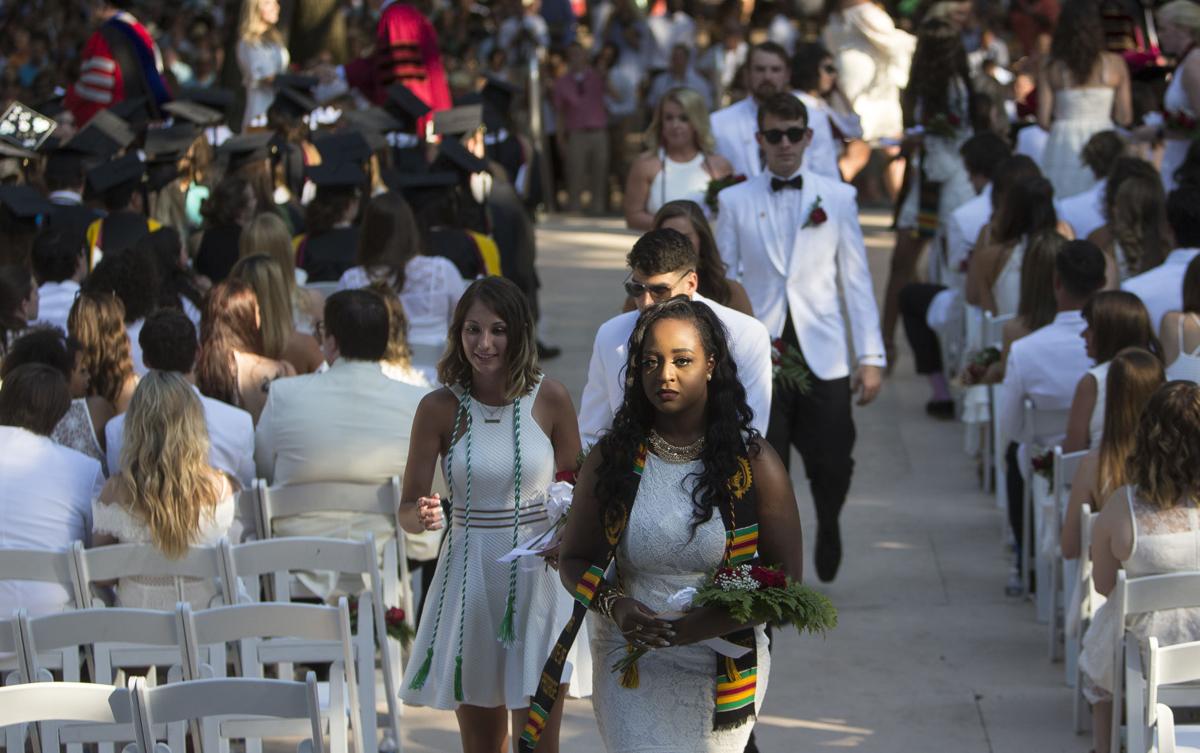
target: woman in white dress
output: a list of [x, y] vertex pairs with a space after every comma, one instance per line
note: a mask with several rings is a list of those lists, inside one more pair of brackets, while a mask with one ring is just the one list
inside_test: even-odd
[[651, 229], [655, 213], [664, 205], [673, 200], [691, 200], [704, 207], [709, 181], [732, 175], [732, 166], [726, 158], [715, 153], [715, 142], [711, 130], [708, 110], [703, 97], [692, 89], [674, 88], [665, 94], [655, 109], [651, 124], [645, 135], [649, 149], [635, 160], [627, 178], [624, 199], [624, 211], [627, 227], [645, 232]]
[[[502, 747], [511, 722], [515, 738], [526, 723], [531, 697], [540, 689], [542, 665], [569, 616], [571, 600], [559, 585], [556, 572], [548, 567], [496, 561], [546, 524], [545, 492], [556, 477], [574, 477], [580, 445], [576, 415], [566, 388], [543, 375], [537, 364], [533, 318], [526, 299], [514, 283], [498, 276], [474, 281], [459, 301], [450, 330], [452, 339], [439, 366], [440, 381], [447, 386], [427, 395], [417, 407], [404, 480], [400, 517], [404, 530], [413, 533], [442, 528], [443, 501], [430, 491], [439, 456], [444, 460], [451, 525], [425, 605], [400, 694], [405, 703], [456, 711], [465, 753], [494, 753]], [[561, 711], [546, 722], [546, 751], [556, 753]], [[547, 554], [547, 563], [556, 564], [556, 554]], [[588, 686], [586, 674], [574, 682]]]
[[1166, 312], [1161, 323], [1160, 336], [1167, 377], [1172, 380], [1185, 380], [1200, 383], [1200, 261], [1193, 259], [1187, 267], [1183, 278], [1182, 311]]
[[[1195, 142], [1200, 124], [1200, 51], [1196, 48], [1200, 39], [1200, 6], [1190, 0], [1173, 0], [1157, 10], [1159, 40], [1164, 52], [1172, 55], [1178, 60], [1163, 100], [1168, 122], [1165, 132], [1164, 150], [1160, 171], [1165, 190], [1169, 193], [1176, 185], [1175, 173], [1183, 163], [1189, 148]], [[1190, 130], [1172, 124], [1180, 124], [1181, 116], [1191, 120], [1193, 125]]]
[[437, 383], [438, 361], [446, 347], [450, 324], [466, 284], [453, 262], [443, 256], [425, 255], [415, 218], [407, 202], [398, 194], [389, 192], [372, 198], [368, 204], [360, 228], [356, 265], [344, 272], [338, 283], [338, 290], [366, 287], [376, 282], [383, 282], [399, 295], [409, 327], [408, 336], [412, 366], [431, 383]]
[[275, 76], [286, 71], [290, 62], [290, 56], [282, 35], [276, 27], [279, 20], [280, 8], [279, 0], [246, 0], [242, 3], [237, 50], [237, 59], [246, 93], [242, 130], [252, 127], [266, 127], [266, 111], [276, 96], [273, 84]]
[[[229, 478], [209, 464], [210, 446], [203, 407], [190, 382], [176, 372], [150, 371], [138, 385], [125, 420], [120, 466], [93, 504], [93, 547], [116, 543], [151, 543], [167, 557], [180, 558], [193, 546], [212, 546], [228, 533], [235, 514], [234, 487]], [[172, 610], [179, 598], [173, 578], [147, 576], [121, 579], [115, 588], [119, 607]], [[184, 579], [183, 595], [194, 609], [210, 607], [218, 591], [214, 582], [196, 579]]]
[[[588, 573], [603, 573], [614, 554], [617, 578], [592, 580], [593, 596], [579, 603], [592, 609], [593, 703], [602, 738], [609, 753], [741, 753], [746, 747], [756, 711], [765, 699], [771, 664], [763, 625], [738, 623], [722, 610], [705, 607], [689, 609], [677, 620], [657, 617], [670, 609], [668, 599], [680, 589], [700, 586], [711, 572], [724, 564], [740, 564], [725, 542], [754, 528], [757, 533], [756, 565], [777, 566], [795, 581], [802, 577], [801, 526], [788, 473], [771, 447], [750, 428], [751, 415], [719, 320], [705, 304], [674, 298], [644, 312], [629, 341], [625, 398], [612, 427], [584, 463], [562, 545], [562, 583], [575, 594]], [[718, 696], [732, 697], [722, 686], [729, 662], [700, 641], [723, 636], [754, 649], [736, 663], [741, 675], [736, 699], [717, 705]], [[636, 661], [636, 674], [612, 671], [613, 662], [631, 646], [652, 649]]]
[[[1152, 396], [1139, 422], [1134, 449], [1129, 459], [1129, 483], [1110, 495], [1093, 527], [1092, 553], [1094, 588], [1107, 597], [1115, 586], [1118, 568], [1130, 578], [1200, 570], [1200, 511], [1196, 510], [1200, 487], [1200, 386], [1187, 382], [1169, 382]], [[1096, 613], [1084, 637], [1079, 666], [1084, 674], [1084, 694], [1093, 705], [1093, 750], [1108, 750], [1111, 724], [1115, 625], [1111, 602], [1106, 602]], [[1147, 613], [1130, 618], [1124, 629], [1141, 641], [1154, 635], [1162, 646], [1200, 640], [1200, 609], [1190, 608]]]
[[1056, 197], [1061, 200], [1089, 189], [1097, 181], [1091, 170], [1080, 158], [1083, 147], [1094, 134], [1117, 127], [1128, 127], [1132, 119], [1131, 83], [1127, 65], [1119, 55], [1105, 51], [1100, 9], [1094, 0], [1068, 0], [1063, 6], [1053, 38], [1050, 53], [1039, 72], [1037, 87], [1037, 112], [1039, 125], [1049, 133], [1042, 159], [1043, 171], [1054, 186]]

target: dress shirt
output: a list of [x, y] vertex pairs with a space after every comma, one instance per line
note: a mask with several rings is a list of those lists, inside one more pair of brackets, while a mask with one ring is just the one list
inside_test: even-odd
[[[203, 407], [210, 443], [209, 461], [211, 466], [237, 479], [244, 490], [250, 488], [255, 478], [254, 455], [254, 429], [252, 417], [247, 411], [205, 396], [193, 384], [193, 388]], [[120, 414], [111, 419], [105, 427], [106, 445], [106, 455], [110, 472], [114, 474], [120, 469], [120, 455], [123, 443], [123, 428], [126, 414]]]
[[[1012, 343], [1004, 375], [997, 397], [999, 432], [1005, 443], [1023, 439], [1024, 398], [1031, 398], [1036, 408], [1049, 411], [1069, 409], [1078, 383], [1092, 365], [1082, 334], [1087, 325], [1079, 310], [1059, 312], [1051, 323]], [[1057, 435], [1035, 437], [1038, 443], [1047, 447], [1060, 444], [1065, 437], [1065, 430]]]
[[1104, 200], [1107, 183], [1107, 178], [1100, 180], [1088, 190], [1057, 202], [1060, 218], [1070, 224], [1074, 231], [1076, 238], [1085, 239], [1094, 231], [1106, 223], [1104, 215]]
[[553, 100], [562, 115], [562, 121], [559, 126], [568, 133], [573, 131], [603, 129], [607, 127], [607, 114], [604, 104], [606, 89], [605, 78], [592, 68], [577, 74], [568, 72], [557, 79], [553, 91]]
[[710, 84], [693, 69], [689, 66], [682, 79], [674, 76], [669, 70], [658, 75], [652, 83], [647, 95], [647, 105], [652, 108], [656, 107], [665, 94], [673, 88], [688, 88], [698, 93], [704, 99], [706, 108], [712, 110], [712, 94]]
[[[783, 188], [777, 191], [771, 190], [769, 194], [772, 211], [767, 213], [765, 221], [773, 225], [773, 229], [778, 237], [782, 239], [784, 248], [794, 248], [797, 231], [804, 222], [802, 212], [804, 211], [802, 191], [791, 188]], [[767, 171], [772, 179], [791, 180], [803, 172], [803, 167], [788, 176], [780, 176], [771, 171]]]
[[[58, 445], [49, 438], [13, 426], [0, 426], [0, 548], [65, 550], [78, 540], [89, 541], [92, 527], [92, 501], [101, 491], [104, 481], [99, 462], [78, 452]], [[8, 617], [22, 606], [35, 615], [59, 611], [73, 602], [73, 595], [59, 585], [22, 581], [0, 581], [0, 617]]]
[[1028, 156], [1041, 166], [1046, 144], [1049, 136], [1049, 132], [1035, 124], [1023, 128], [1018, 131], [1014, 154]]
[[1182, 283], [1188, 265], [1200, 252], [1199, 248], [1180, 248], [1172, 251], [1160, 265], [1124, 281], [1121, 288], [1137, 295], [1146, 306], [1151, 318], [1151, 324], [1155, 331], [1159, 330], [1163, 317], [1167, 312], [1182, 310]]
[[969, 257], [984, 225], [990, 220], [992, 212], [992, 185], [989, 181], [978, 195], [964, 203], [952, 212], [947, 228], [946, 249], [946, 267], [953, 272], [960, 270]]
[[[603, 432], [610, 428], [616, 412], [623, 402], [625, 393], [624, 374], [627, 358], [627, 343], [640, 314], [636, 310], [617, 315], [601, 325], [596, 334], [586, 383], [580, 403], [579, 420], [583, 446], [587, 448], [595, 444]], [[753, 412], [752, 426], [765, 436], [769, 415], [773, 372], [770, 354], [770, 341], [766, 327], [755, 319], [695, 293], [692, 300], [705, 303], [715, 312], [728, 331], [731, 354], [747, 396], [747, 402]]]
[[38, 292], [39, 296], [38, 317], [35, 325], [44, 325], [60, 328], [63, 332], [67, 332], [67, 322], [70, 310], [80, 290], [80, 284], [71, 278], [60, 282], [47, 282], [39, 286]]

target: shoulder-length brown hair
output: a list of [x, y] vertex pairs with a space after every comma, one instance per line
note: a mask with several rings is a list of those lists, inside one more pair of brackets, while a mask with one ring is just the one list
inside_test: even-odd
[[1129, 457], [1128, 474], [1140, 497], [1149, 504], [1162, 509], [1168, 509], [1195, 498], [1200, 490], [1200, 385], [1189, 381], [1172, 381], [1159, 388], [1149, 400], [1139, 422], [1133, 453]]
[[728, 305], [732, 293], [727, 278], [727, 267], [720, 257], [711, 228], [700, 206], [691, 200], [674, 200], [663, 205], [654, 216], [652, 229], [660, 229], [665, 221], [678, 217], [684, 217], [690, 222], [700, 241], [700, 248], [696, 249], [699, 259], [699, 267], [697, 271], [699, 280], [698, 289], [701, 295], [724, 305]]
[[1092, 332], [1092, 341], [1096, 363], [1103, 363], [1112, 359], [1117, 353], [1126, 348], [1141, 348], [1161, 359], [1162, 349], [1146, 307], [1136, 295], [1127, 291], [1112, 290], [1095, 293], [1083, 307], [1082, 314]]
[[241, 402], [237, 381], [236, 352], [244, 352], [262, 356], [264, 352], [262, 333], [257, 321], [259, 308], [256, 294], [250, 284], [236, 279], [227, 279], [213, 288], [209, 296], [201, 321], [201, 340], [196, 372], [197, 385], [203, 394], [236, 406]]
[[1139, 421], [1149, 399], [1165, 380], [1162, 362], [1148, 351], [1140, 348], [1125, 348], [1113, 358], [1107, 375], [1103, 430], [1099, 448], [1097, 473], [1099, 496], [1104, 497], [1128, 482], [1127, 461], [1133, 449]]
[[129, 338], [124, 325], [125, 310], [121, 300], [113, 293], [81, 292], [74, 302], [68, 316], [69, 334], [81, 344], [84, 364], [90, 376], [90, 393], [116, 404], [128, 379], [134, 374]]
[[1020, 294], [1017, 315], [1031, 332], [1049, 324], [1054, 320], [1057, 308], [1054, 293], [1054, 283], [1056, 256], [1067, 240], [1054, 230], [1042, 232], [1030, 238], [1021, 264], [1020, 277]]
[[379, 279], [390, 284], [398, 295], [404, 288], [406, 264], [421, 252], [421, 237], [415, 217], [409, 205], [399, 193], [387, 192], [374, 197], [368, 202], [361, 222], [356, 261], [372, 279]]
[[501, 277], [487, 277], [475, 281], [464, 292], [457, 305], [449, 330], [447, 349], [438, 364], [438, 380], [448, 386], [457, 385], [469, 388], [472, 376], [472, 369], [462, 342], [462, 332], [468, 312], [478, 302], [496, 314], [508, 326], [508, 338], [506, 356], [507, 379], [505, 397], [510, 400], [529, 394], [541, 378], [542, 372], [537, 361], [537, 348], [533, 316], [527, 300], [515, 283]]

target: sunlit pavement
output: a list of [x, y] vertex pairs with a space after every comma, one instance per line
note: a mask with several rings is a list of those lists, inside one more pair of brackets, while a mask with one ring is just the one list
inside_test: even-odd
[[[769, 689], [756, 734], [762, 753], [851, 749], [884, 753], [951, 751], [966, 753], [1081, 753], [1089, 749], [1089, 738], [1072, 734], [1070, 695], [1061, 665], [1046, 661], [1046, 628], [1034, 621], [1032, 604], [1003, 596], [1009, 563], [1000, 538], [1000, 513], [978, 487], [973, 463], [963, 454], [963, 430], [960, 424], [934, 421], [924, 414], [926, 390], [898, 331], [902, 358], [876, 404], [854, 410], [858, 432], [855, 483], [841, 521], [846, 553], [837, 581], [822, 588], [840, 609], [840, 627], [824, 639], [777, 631]], [[596, 326], [618, 311], [623, 299], [624, 256], [635, 237], [618, 220], [552, 217], [538, 229], [543, 341], [563, 347], [563, 355], [544, 364], [547, 374], [565, 383], [578, 404]], [[419, 753], [460, 750], [454, 713], [404, 707], [404, 750]], [[568, 702], [562, 737], [564, 752], [603, 752], [588, 700]], [[877, 294], [885, 284], [892, 239], [885, 211], [868, 211], [862, 216]], [[807, 550], [811, 553], [814, 515], [798, 457], [792, 462]]]

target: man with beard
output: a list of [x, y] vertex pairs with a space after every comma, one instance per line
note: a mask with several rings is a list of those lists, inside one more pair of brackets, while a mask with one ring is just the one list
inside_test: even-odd
[[772, 42], [765, 42], [752, 47], [746, 63], [747, 88], [752, 95], [714, 113], [711, 118], [711, 124], [716, 143], [716, 151], [731, 162], [734, 174], [753, 177], [763, 172], [764, 166], [757, 139], [758, 128], [757, 121], [758, 107], [769, 97], [777, 93], [789, 91], [791, 68], [789, 57], [781, 46]]

